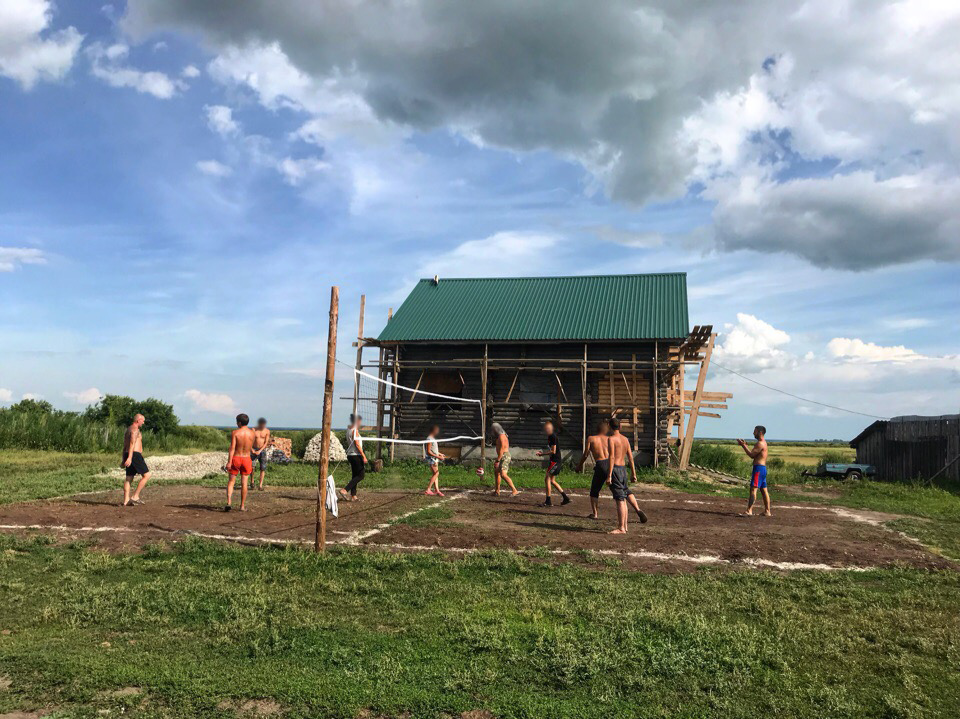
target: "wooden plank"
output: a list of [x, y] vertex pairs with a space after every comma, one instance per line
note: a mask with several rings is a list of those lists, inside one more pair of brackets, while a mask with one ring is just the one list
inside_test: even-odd
[[517, 370], [509, 389], [505, 402], [509, 403], [516, 384], [517, 380], [519, 376], [520, 370]]
[[704, 386], [715, 339], [715, 335], [711, 335], [705, 349], [703, 362], [699, 371], [692, 409], [681, 448], [679, 468], [683, 470], [688, 467], [690, 454], [692, 446]]

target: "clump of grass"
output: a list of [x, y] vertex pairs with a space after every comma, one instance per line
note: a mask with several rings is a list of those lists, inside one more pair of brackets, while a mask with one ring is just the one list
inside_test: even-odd
[[849, 456], [840, 451], [830, 450], [820, 455], [819, 462], [821, 464], [844, 464], [849, 463]]

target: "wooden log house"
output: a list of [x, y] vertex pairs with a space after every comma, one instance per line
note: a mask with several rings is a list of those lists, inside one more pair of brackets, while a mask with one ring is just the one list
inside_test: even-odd
[[[434, 421], [442, 426], [441, 436], [479, 435], [485, 440], [443, 446], [450, 458], [480, 462], [492, 457], [490, 425], [498, 421], [509, 435], [514, 460], [534, 460], [536, 450], [545, 448], [543, 422], [554, 421], [565, 461], [578, 461], [587, 437], [602, 417], [618, 416], [622, 432], [633, 440], [638, 463], [653, 465], [669, 462], [687, 467], [698, 416], [718, 417], [731, 393], [707, 391], [704, 385], [715, 338], [711, 325], [689, 328], [685, 273], [604, 276], [420, 280], [377, 338], [363, 337], [362, 308], [356, 367], [387, 381], [425, 392], [480, 399], [480, 404], [451, 403], [410, 392], [395, 392], [390, 385], [379, 384], [376, 397], [360, 398], [358, 382], [353, 400], [376, 400], [377, 416], [364, 421], [380, 437], [422, 439]], [[419, 456], [420, 447], [377, 444], [393, 457]], [[364, 349], [377, 351], [375, 359], [364, 356]]]

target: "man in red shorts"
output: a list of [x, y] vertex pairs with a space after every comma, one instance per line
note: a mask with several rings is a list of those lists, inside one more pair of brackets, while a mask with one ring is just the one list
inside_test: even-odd
[[252, 473], [251, 453], [255, 437], [255, 433], [248, 427], [249, 421], [248, 415], [240, 413], [236, 418], [237, 429], [232, 432], [228, 459], [226, 467], [229, 477], [227, 488], [227, 503], [223, 511], [232, 511], [232, 499], [236, 475], [241, 474], [241, 500], [240, 511], [246, 511], [245, 505], [248, 489], [248, 481]]

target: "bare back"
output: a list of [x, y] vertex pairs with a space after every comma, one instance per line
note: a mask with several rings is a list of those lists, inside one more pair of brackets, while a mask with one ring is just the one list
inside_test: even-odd
[[617, 431], [608, 438], [608, 449], [612, 467], [621, 466], [625, 466], [627, 453], [629, 450], [629, 443], [627, 439]]
[[249, 455], [253, 445], [255, 434], [249, 427], [242, 427], [233, 431], [232, 438], [235, 445], [235, 455], [240, 456]]
[[123, 453], [125, 455], [131, 452], [142, 452], [142, 435], [138, 427], [134, 423], [127, 428], [124, 437]]
[[589, 437], [587, 445], [587, 451], [593, 458], [596, 463], [608, 459], [608, 437], [603, 434], [597, 434]]

